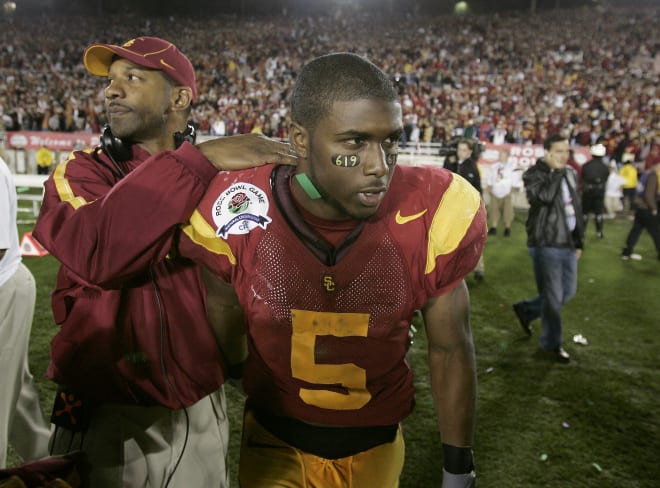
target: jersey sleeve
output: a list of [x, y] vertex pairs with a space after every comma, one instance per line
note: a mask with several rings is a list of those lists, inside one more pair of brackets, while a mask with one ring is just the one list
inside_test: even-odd
[[467, 274], [474, 270], [482, 253], [487, 234], [486, 214], [482, 198], [476, 189], [466, 180], [459, 175], [453, 174], [451, 180], [442, 193], [429, 227], [427, 239], [427, 256], [425, 270], [427, 293], [431, 296], [439, 296], [454, 288]]
[[230, 246], [229, 242], [218, 235], [218, 229], [213, 217], [214, 207], [216, 207], [216, 198], [227, 188], [227, 172], [220, 172], [210, 184], [206, 193], [188, 221], [183, 225], [178, 244], [178, 254], [192, 260], [206, 268], [222, 280], [230, 283], [233, 267], [237, 264], [237, 260]]
[[225, 282], [231, 282], [231, 269], [236, 263], [236, 259], [227, 241], [217, 236], [213, 225], [197, 208], [187, 224], [183, 225], [178, 248], [179, 254], [206, 268]]
[[187, 221], [217, 171], [194, 146], [185, 143], [176, 151], [164, 151], [148, 157], [119, 181], [113, 175], [103, 154], [96, 155], [89, 151], [77, 151], [72, 153], [68, 160], [58, 166], [46, 183], [43, 204], [34, 232], [35, 237], [68, 269], [84, 280], [95, 285], [112, 287], [119, 286], [122, 281], [167, 256], [180, 223]]

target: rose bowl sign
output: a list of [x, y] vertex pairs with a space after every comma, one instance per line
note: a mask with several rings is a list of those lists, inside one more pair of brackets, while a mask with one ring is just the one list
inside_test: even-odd
[[[500, 151], [507, 151], [509, 154], [508, 161], [514, 164], [517, 169], [525, 170], [536, 163], [537, 159], [543, 157], [545, 152], [542, 145], [508, 144], [502, 144], [498, 145], [487, 143], [485, 149], [479, 158], [479, 164], [483, 166], [487, 166], [498, 161]], [[571, 148], [573, 151], [573, 157], [580, 166], [591, 159], [590, 151], [589, 147], [576, 146]]]

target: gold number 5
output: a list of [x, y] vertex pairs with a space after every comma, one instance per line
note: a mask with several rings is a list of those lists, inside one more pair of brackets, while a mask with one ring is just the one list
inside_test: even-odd
[[292, 336], [291, 366], [293, 377], [318, 385], [340, 385], [347, 389], [347, 394], [323, 389], [313, 389], [301, 388], [299, 394], [304, 403], [323, 408], [335, 410], [352, 410], [361, 408], [372, 398], [366, 387], [366, 370], [351, 363], [341, 364], [319, 364], [315, 362], [316, 336], [329, 335], [339, 337], [355, 336], [366, 337], [368, 330], [369, 314], [351, 313], [333, 313], [298, 310], [291, 311], [293, 331]]

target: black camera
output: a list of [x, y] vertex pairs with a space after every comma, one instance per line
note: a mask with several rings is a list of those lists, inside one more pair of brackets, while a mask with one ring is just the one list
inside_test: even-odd
[[457, 148], [457, 140], [453, 140], [451, 141], [443, 141], [440, 146], [438, 150], [438, 155], [442, 157], [455, 156]]
[[450, 140], [442, 142], [440, 147], [438, 150], [438, 156], [450, 159], [456, 159], [457, 147], [460, 142], [466, 142], [472, 149], [472, 158], [477, 160], [486, 148], [486, 144], [478, 140], [470, 138], [455, 137]]

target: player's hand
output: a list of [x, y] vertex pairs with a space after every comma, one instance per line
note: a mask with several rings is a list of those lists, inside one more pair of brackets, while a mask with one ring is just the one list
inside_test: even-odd
[[196, 146], [212, 164], [219, 170], [237, 170], [260, 166], [270, 163], [296, 165], [298, 158], [291, 146], [287, 143], [277, 141], [260, 134], [244, 134], [214, 139], [200, 143]]
[[474, 471], [469, 472], [471, 473], [459, 474], [454, 474], [450, 473], [443, 469], [443, 473], [442, 488], [474, 488], [475, 486], [476, 475]]

